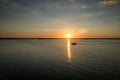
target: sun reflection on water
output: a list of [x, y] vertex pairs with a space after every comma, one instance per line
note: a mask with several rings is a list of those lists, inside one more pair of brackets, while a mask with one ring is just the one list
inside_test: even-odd
[[67, 50], [68, 62], [71, 62], [72, 55], [71, 54], [71, 45], [69, 37], [67, 40]]

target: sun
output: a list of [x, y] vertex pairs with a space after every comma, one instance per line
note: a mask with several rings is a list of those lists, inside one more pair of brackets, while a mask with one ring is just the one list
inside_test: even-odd
[[66, 38], [72, 38], [72, 36], [69, 32], [67, 35], [66, 33]]

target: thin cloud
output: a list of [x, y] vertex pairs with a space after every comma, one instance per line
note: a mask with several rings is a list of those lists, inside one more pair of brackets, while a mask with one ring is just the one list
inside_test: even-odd
[[[54, 9], [61, 10], [68, 10], [66, 11], [71, 10], [76, 10], [85, 9], [89, 7], [85, 4], [84, 4], [79, 0], [67, 0], [67, 4], [66, 2], [64, 5], [62, 1], [56, 1], [43, 3], [42, 4], [42, 6], [46, 5], [44, 6], [49, 9], [53, 9], [56, 10]], [[39, 5], [37, 6], [39, 7], [41, 4]]]
[[0, 4], [7, 6], [11, 6], [12, 7], [17, 6], [17, 3], [15, 2], [9, 1], [11, 0], [0, 0]]
[[101, 6], [108, 6], [118, 4], [120, 2], [117, 0], [103, 0], [98, 3], [100, 7]]
[[68, 2], [75, 2], [79, 0], [77, 0], [68, 0]]
[[83, 4], [81, 0], [68, 0], [69, 4], [70, 2], [71, 7], [78, 9], [84, 8], [83, 9], [87, 8], [87, 5]]
[[68, 2], [74, 2], [72, 3], [76, 2], [74, 3], [81, 2], [82, 2], [82, 0], [68, 0]]
[[20, 13], [14, 13], [10, 14], [13, 16], [20, 17], [26, 17], [39, 15], [39, 12], [31, 8], [32, 7], [24, 6], [22, 5], [17, 3], [10, 0], [0, 0], [0, 5], [2, 5], [9, 8], [9, 7], [14, 8], [16, 8], [20, 10], [22, 12]]

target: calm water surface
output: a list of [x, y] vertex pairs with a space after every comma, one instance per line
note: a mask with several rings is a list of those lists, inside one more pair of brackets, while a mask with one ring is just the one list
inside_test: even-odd
[[[108, 39], [29, 39], [24, 39], [20, 40], [14, 39], [12, 40], [0, 40], [0, 80], [120, 80], [120, 40]], [[75, 42], [73, 41], [77, 42], [77, 45], [71, 45], [71, 42]]]

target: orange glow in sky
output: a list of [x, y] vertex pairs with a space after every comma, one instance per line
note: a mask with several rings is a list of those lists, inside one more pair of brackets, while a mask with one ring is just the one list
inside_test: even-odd
[[66, 38], [72, 38], [72, 36], [69, 32], [67, 35], [66, 33]]
[[120, 9], [120, 0], [92, 0], [94, 1], [88, 0], [30, 0], [32, 1], [25, 0], [27, 1], [21, 0], [0, 0], [0, 38], [120, 38], [120, 12], [119, 7]]

